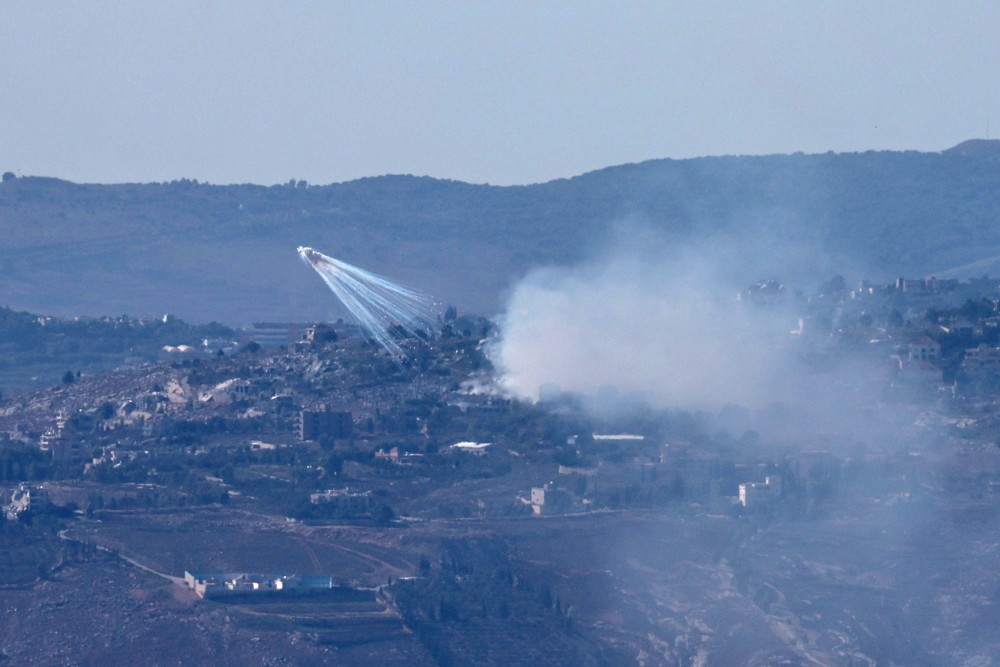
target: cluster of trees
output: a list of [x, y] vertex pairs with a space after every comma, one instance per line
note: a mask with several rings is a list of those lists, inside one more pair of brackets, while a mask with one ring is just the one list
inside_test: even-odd
[[395, 513], [389, 505], [373, 500], [365, 510], [354, 510], [329, 502], [312, 503], [307, 495], [306, 497], [294, 506], [289, 513], [290, 517], [301, 520], [321, 521], [325, 520], [336, 521], [345, 521], [357, 523], [368, 523], [378, 526], [387, 526], [395, 519]]
[[19, 442], [0, 442], [0, 482], [7, 482], [40, 481], [52, 478], [54, 467], [50, 456], [35, 447]]
[[574, 630], [575, 605], [563, 598], [567, 591], [559, 590], [555, 578], [545, 571], [537, 571], [513, 558], [508, 545], [497, 537], [447, 542], [436, 566], [425, 556], [420, 561], [420, 577], [393, 583], [390, 588], [408, 626], [416, 632], [422, 642], [439, 664], [520, 663], [528, 650], [543, 664], [619, 664], [627, 661], [623, 656], [611, 654], [610, 648], [585, 639]]

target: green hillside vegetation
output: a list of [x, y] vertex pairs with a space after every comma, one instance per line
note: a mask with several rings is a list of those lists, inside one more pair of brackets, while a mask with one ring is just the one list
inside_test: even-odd
[[219, 324], [193, 325], [171, 317], [155, 319], [139, 319], [126, 316], [68, 319], [36, 315], [0, 306], [0, 392], [72, 382], [81, 374], [95, 375], [123, 365], [158, 360], [164, 346], [185, 344], [200, 348], [204, 339], [230, 339], [235, 335], [232, 330]]
[[3, 278], [0, 302], [12, 307], [62, 314], [125, 312], [141, 315], [171, 312], [189, 320], [244, 325], [259, 319], [319, 319], [338, 315], [336, 301], [295, 255], [297, 245], [310, 245], [330, 255], [422, 288], [444, 301], [487, 314], [497, 311], [512, 283], [534, 267], [578, 261], [606, 239], [609, 229], [623, 221], [637, 221], [676, 241], [726, 234], [766, 237], [769, 246], [786, 239], [824, 249], [831, 265], [845, 265], [877, 279], [937, 273], [967, 265], [968, 273], [984, 273], [1000, 254], [1000, 157], [995, 140], [940, 153], [896, 152], [659, 160], [608, 168], [568, 179], [530, 186], [499, 187], [408, 176], [386, 176], [312, 187], [300, 181], [276, 186], [240, 185], [215, 186], [184, 180], [161, 184], [81, 185], [50, 178], [7, 178], [0, 186], [0, 262]]

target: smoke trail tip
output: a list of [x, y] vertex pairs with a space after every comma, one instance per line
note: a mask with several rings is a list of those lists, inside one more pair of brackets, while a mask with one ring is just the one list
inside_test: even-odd
[[329, 266], [330, 262], [329, 259], [322, 254], [310, 247], [306, 246], [297, 246], [297, 252], [302, 259], [302, 260], [315, 269], [319, 271], [320, 265], [325, 265]]

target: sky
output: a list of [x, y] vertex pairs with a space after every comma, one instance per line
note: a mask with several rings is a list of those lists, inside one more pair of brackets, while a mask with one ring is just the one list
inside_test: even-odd
[[96, 183], [167, 181], [185, 177], [212, 183], [283, 183], [293, 179], [323, 184], [385, 174], [412, 174], [501, 185], [541, 182], [620, 164], [658, 158], [865, 150], [941, 150], [967, 139], [1000, 135], [1000, 2], [887, 2], [694, 2], [413, 2], [99, 1], [46, 3], [0, 0], [0, 170]]

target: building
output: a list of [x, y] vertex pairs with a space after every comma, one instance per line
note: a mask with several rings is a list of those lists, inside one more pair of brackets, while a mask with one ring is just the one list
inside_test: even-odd
[[400, 453], [399, 447], [396, 446], [387, 451], [380, 449], [375, 453], [375, 459], [387, 460], [393, 463], [399, 463]]
[[270, 443], [258, 440], [252, 440], [250, 443], [250, 448], [252, 452], [267, 451], [273, 451], [281, 447], [286, 446], [275, 443]]
[[470, 453], [476, 456], [484, 456], [493, 444], [488, 442], [480, 443], [469, 441], [464, 441], [453, 444], [449, 448], [449, 450]]
[[305, 340], [312, 343], [323, 343], [336, 341], [338, 337], [337, 333], [333, 326], [323, 323], [317, 323], [307, 328], [305, 334]]
[[534, 515], [551, 514], [561, 512], [565, 512], [572, 508], [573, 502], [573, 497], [568, 491], [557, 488], [551, 483], [547, 483], [542, 487], [532, 487], [530, 495], [530, 504]]
[[310, 494], [310, 501], [314, 504], [329, 504], [344, 512], [355, 513], [363, 513], [369, 511], [371, 504], [370, 492], [352, 492], [346, 489], [329, 489], [323, 492], [314, 493]]
[[988, 374], [994, 374], [1000, 372], [1000, 348], [992, 347], [982, 344], [975, 348], [966, 349], [961, 368], [967, 374], [971, 376], [976, 376]]
[[903, 292], [914, 293], [912, 292], [922, 293], [928, 291], [928, 284], [926, 279], [906, 279], [900, 276], [896, 281], [896, 289]]
[[84, 442], [80, 438], [70, 437], [66, 432], [49, 430], [40, 437], [40, 449], [49, 453], [53, 461], [61, 463], [73, 463], [83, 459], [85, 452]]
[[319, 591], [333, 589], [333, 580], [329, 577], [320, 575], [270, 574], [231, 572], [198, 572], [184, 571], [184, 582], [200, 597], [216, 597], [244, 593], [258, 593], [300, 591]]
[[4, 507], [4, 514], [7, 520], [16, 521], [22, 513], [26, 512], [32, 509], [39, 509], [48, 505], [48, 495], [46, 490], [40, 486], [32, 486], [26, 483], [22, 483], [13, 489], [10, 496], [10, 500]]
[[630, 443], [642, 443], [646, 440], [644, 435], [622, 433], [614, 434], [603, 434], [593, 433], [592, 438], [594, 442], [607, 442]]
[[307, 325], [294, 323], [262, 322], [256, 322], [252, 324], [251, 339], [263, 347], [287, 347], [302, 339]]
[[332, 411], [325, 408], [321, 410], [303, 410], [300, 414], [299, 434], [302, 441], [315, 441], [323, 437], [342, 439], [350, 438], [353, 431], [353, 418], [351, 412], [341, 411]]
[[941, 345], [936, 341], [927, 336], [921, 336], [909, 344], [908, 349], [908, 361], [923, 361], [932, 363], [938, 360], [941, 355]]
[[97, 419], [93, 413], [79, 411], [71, 415], [63, 409], [56, 414], [56, 425], [54, 429], [49, 428], [39, 437], [39, 445], [41, 450], [49, 453], [54, 461], [62, 463], [70, 463], [77, 462], [89, 457], [89, 449], [87, 443], [87, 434], [92, 433], [98, 426]]
[[750, 509], [766, 508], [771, 506], [781, 497], [782, 489], [780, 476], [766, 476], [763, 483], [744, 483], [739, 485], [739, 503], [744, 507]]

